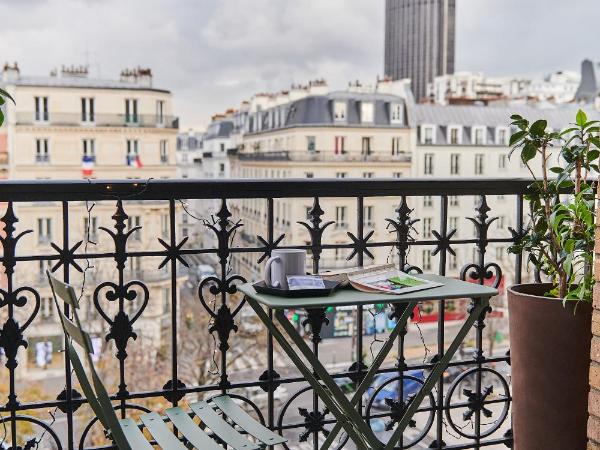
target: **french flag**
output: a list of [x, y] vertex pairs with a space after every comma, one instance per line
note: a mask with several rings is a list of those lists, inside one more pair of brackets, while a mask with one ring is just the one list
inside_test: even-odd
[[127, 155], [127, 165], [133, 167], [138, 168], [142, 168], [143, 166], [139, 154], [129, 154], [131, 155]]
[[89, 177], [93, 175], [94, 167], [94, 159], [93, 157], [88, 155], [84, 155], [82, 159], [82, 175], [85, 177]]

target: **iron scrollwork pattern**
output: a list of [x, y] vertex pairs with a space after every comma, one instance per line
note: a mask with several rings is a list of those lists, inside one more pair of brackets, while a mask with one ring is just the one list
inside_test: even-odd
[[[64, 366], [64, 388], [43, 402], [26, 400], [17, 379], [27, 351], [31, 351], [32, 331], [42, 321], [42, 283], [31, 283], [21, 276], [20, 266], [43, 263], [54, 273], [61, 274], [66, 282], [85, 272], [85, 260], [110, 265], [114, 272], [94, 281], [89, 305], [103, 326], [100, 336], [116, 350], [107, 356], [114, 364], [116, 382], [112, 396], [115, 408], [123, 417], [136, 410], [148, 411], [141, 401], [159, 398], [174, 406], [188, 395], [217, 395], [225, 390], [265, 424], [291, 438], [289, 448], [315, 448], [333, 426], [334, 416], [326, 410], [309, 386], [296, 387], [302, 378], [277, 364], [277, 349], [269, 333], [261, 334], [257, 345], [265, 345], [266, 359], [244, 379], [232, 376], [230, 364], [244, 317], [244, 299], [236, 300], [237, 284], [247, 281], [233, 269], [232, 258], [250, 254], [259, 265], [277, 248], [303, 248], [309, 250], [314, 274], [324, 270], [325, 250], [345, 250], [353, 262], [360, 265], [376, 256], [379, 246], [394, 253], [394, 263], [407, 272], [419, 273], [433, 270], [417, 263], [416, 252], [427, 250], [440, 261], [438, 273], [444, 274], [449, 265], [445, 259], [459, 249], [475, 249], [474, 257], [457, 274], [461, 279], [502, 288], [507, 262], [490, 259], [490, 243], [510, 245], [523, 234], [523, 198], [528, 183], [489, 182], [483, 188], [478, 182], [462, 181], [450, 185], [434, 179], [409, 190], [402, 181], [378, 182], [385, 187], [384, 194], [375, 193], [369, 181], [338, 180], [335, 185], [312, 183], [310, 189], [297, 186], [298, 181], [247, 182], [252, 189], [235, 191], [226, 180], [217, 183], [156, 181], [141, 191], [137, 182], [121, 182], [118, 186], [95, 181], [76, 186], [66, 183], [60, 196], [47, 191], [41, 183], [25, 196], [6, 199], [0, 238], [4, 281], [0, 286], [0, 344], [7, 382], [6, 400], [0, 408], [0, 424], [6, 424], [9, 435], [7, 443], [14, 448], [34, 446], [17, 433], [25, 423], [58, 449], [87, 449], [90, 433], [97, 424], [95, 418], [79, 424], [75, 415], [87, 402], [74, 387], [68, 362]], [[425, 399], [398, 448], [405, 449], [421, 445], [439, 449], [458, 443], [464, 448], [476, 448], [494, 444], [513, 445], [510, 427], [510, 384], [500, 368], [510, 362], [510, 355], [495, 356], [484, 353], [484, 333], [490, 330], [490, 318], [496, 311], [485, 310], [474, 324], [474, 349], [451, 364], [465, 369], [450, 383], [439, 382], [435, 391]], [[205, 386], [185, 385], [178, 375], [178, 298], [182, 278], [197, 255], [217, 257], [217, 274], [203, 279], [193, 288], [194, 298], [210, 320], [207, 332], [214, 335], [220, 356], [219, 376]], [[418, 384], [443, 353], [445, 316], [441, 311], [435, 331], [439, 344], [431, 360], [416, 362], [406, 349], [417, 332], [412, 325], [403, 329], [397, 339], [395, 359], [378, 374], [377, 385], [367, 392], [358, 407], [373, 426], [383, 428], [377, 435], [383, 441], [413, 398], [408, 384]], [[132, 349], [141, 344], [141, 323], [160, 299], [155, 298], [144, 276], [132, 276], [128, 268], [131, 258], [157, 259], [156, 267], [168, 274], [164, 283], [171, 288], [169, 333], [165, 333], [172, 358], [168, 379], [152, 380], [152, 388], [141, 392], [127, 376], [132, 365]], [[62, 240], [46, 241], [41, 252], [24, 255], [23, 242], [36, 236], [34, 229], [17, 230], [22, 202], [52, 202], [62, 213]], [[190, 237], [178, 235], [179, 198], [210, 199], [218, 201], [214, 216], [203, 222], [215, 244], [196, 248]], [[130, 202], [162, 202], [168, 212], [168, 231], [161, 236], [144, 235], [144, 240], [152, 241], [156, 248], [132, 250], [130, 243], [139, 229], [129, 224]], [[111, 211], [102, 220], [111, 225], [100, 228], [110, 247], [108, 253], [87, 249], [70, 229], [81, 222], [81, 201], [103, 201]], [[293, 217], [308, 236], [305, 242], [288, 242], [289, 234], [277, 230], [273, 205], [278, 200], [309, 198], [308, 219]], [[263, 227], [241, 246], [234, 239], [243, 228], [235, 204], [245, 198], [257, 199], [266, 205]], [[328, 242], [329, 234], [334, 232], [330, 199], [338, 194], [357, 200], [356, 229], [335, 228], [347, 241]], [[360, 381], [369, 368], [368, 345], [359, 332], [353, 342], [357, 352], [349, 364], [333, 369], [344, 388]], [[488, 200], [493, 195], [512, 195], [517, 201], [517, 220], [504, 236], [496, 236], [490, 228], [497, 220]], [[448, 197], [457, 195], [463, 201], [474, 194], [480, 198], [472, 217], [467, 218], [474, 228], [474, 237], [449, 224]], [[301, 311], [299, 322], [305, 324], [314, 350], [318, 353], [333, 325], [328, 310]], [[383, 195], [393, 196], [385, 223], [375, 224], [379, 231], [365, 230], [362, 208], [366, 199]], [[427, 236], [420, 236], [415, 227], [424, 217], [416, 204], [430, 194], [440, 203], [439, 226]], [[52, 430], [50, 417], [44, 415], [49, 408], [61, 410], [66, 416], [64, 437]], [[379, 398], [389, 386], [402, 387], [402, 395]], [[403, 309], [390, 309], [385, 320], [396, 321]], [[354, 318], [357, 329], [367, 327], [361, 311]], [[349, 438], [343, 434], [335, 444], [341, 450]], [[514, 276], [520, 280], [521, 265], [517, 257]], [[285, 389], [292, 392], [279, 404], [279, 396]], [[107, 197], [107, 192], [122, 196]]]

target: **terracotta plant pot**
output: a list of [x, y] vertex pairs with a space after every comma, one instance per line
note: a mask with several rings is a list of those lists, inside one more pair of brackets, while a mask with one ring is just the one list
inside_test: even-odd
[[508, 294], [513, 400], [512, 406], [514, 450], [585, 450], [587, 446], [587, 429], [592, 306], [581, 302], [574, 312], [574, 302], [568, 302], [566, 309], [560, 300], [543, 296], [551, 287], [547, 284], [521, 284], [508, 288]]

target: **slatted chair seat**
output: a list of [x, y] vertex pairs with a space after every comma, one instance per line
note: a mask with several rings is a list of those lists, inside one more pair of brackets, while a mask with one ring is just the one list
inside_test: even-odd
[[[216, 442], [222, 442], [235, 450], [259, 450], [269, 446], [284, 444], [287, 440], [270, 430], [250, 416], [228, 395], [222, 395], [215, 397], [208, 402], [200, 401], [190, 405], [190, 413], [179, 407], [167, 408], [164, 417], [155, 412], [142, 414], [138, 423], [129, 418], [118, 419], [106, 389], [96, 371], [91, 357], [93, 349], [90, 337], [82, 328], [78, 313], [79, 304], [73, 287], [56, 279], [47, 271], [55, 302], [60, 315], [61, 323], [67, 338], [66, 343], [67, 353], [85, 396], [96, 416], [115, 444], [121, 450], [154, 450], [154, 442], [163, 450], [187, 450], [192, 447], [201, 450], [220, 450], [224, 448]], [[67, 318], [58, 302], [59, 297], [72, 308], [73, 319]], [[82, 349], [91, 376], [88, 377], [83, 364], [73, 344], [77, 344]], [[153, 444], [146, 437], [145, 430], [151, 435]], [[195, 418], [199, 419], [200, 425], [195, 422]], [[174, 434], [173, 427], [179, 434]]]

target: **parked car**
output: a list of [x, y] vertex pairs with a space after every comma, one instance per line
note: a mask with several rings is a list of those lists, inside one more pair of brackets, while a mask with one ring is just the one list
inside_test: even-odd
[[[403, 396], [405, 401], [411, 395], [416, 393], [420, 390], [425, 379], [425, 375], [423, 370], [411, 370], [404, 372], [405, 379], [403, 381]], [[386, 399], [389, 398], [395, 401], [399, 401], [399, 390], [398, 379], [385, 385], [382, 389], [377, 392], [372, 404], [374, 408], [381, 409], [387, 408]], [[367, 396], [366, 401], [370, 401], [375, 391], [390, 380], [399, 376], [397, 372], [390, 372], [377, 375], [372, 384], [368, 389], [365, 395]], [[408, 376], [415, 378], [405, 378]]]
[[[257, 386], [245, 388], [243, 395], [255, 404], [258, 408], [263, 409], [267, 407], [268, 403], [268, 397], [267, 393]], [[273, 398], [275, 407], [279, 407], [284, 403], [288, 396], [287, 389], [283, 386], [279, 386], [275, 392]]]
[[335, 383], [339, 386], [344, 393], [347, 394], [353, 393], [356, 389], [356, 384], [351, 379], [347, 377], [342, 377], [344, 378], [336, 378], [334, 379]]

